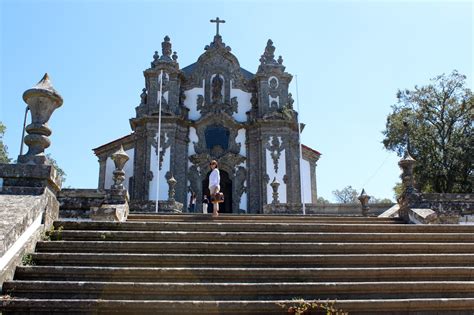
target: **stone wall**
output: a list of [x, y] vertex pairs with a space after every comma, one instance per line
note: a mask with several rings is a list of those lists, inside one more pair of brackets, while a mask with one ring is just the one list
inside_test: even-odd
[[0, 285], [4, 281], [12, 278], [15, 266], [21, 263], [23, 255], [33, 250], [36, 243], [42, 233], [51, 226], [53, 221], [58, 218], [59, 205], [54, 194], [46, 187], [41, 195], [14, 195], [6, 194], [0, 195]]
[[62, 219], [100, 220], [121, 221], [125, 220], [128, 215], [129, 209], [129, 198], [127, 190], [107, 189], [108, 190], [87, 189], [64, 189], [58, 193], [58, 199], [60, 206], [59, 217]]
[[[306, 204], [305, 207], [306, 214], [319, 215], [330, 215], [353, 216], [363, 216], [361, 206], [357, 204], [334, 204], [328, 203], [326, 204]], [[264, 206], [264, 214], [301, 214], [302, 212], [301, 204], [269, 204]], [[388, 203], [376, 203], [368, 205], [370, 208], [367, 215], [370, 216], [377, 216], [381, 214], [385, 211], [391, 208], [394, 204]]]

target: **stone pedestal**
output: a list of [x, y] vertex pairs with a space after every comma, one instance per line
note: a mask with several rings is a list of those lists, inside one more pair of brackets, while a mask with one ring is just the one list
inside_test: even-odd
[[0, 176], [3, 180], [3, 184], [0, 190], [0, 194], [32, 195], [39, 195], [43, 194], [46, 188], [50, 189], [53, 194], [57, 194], [61, 188], [61, 179], [55, 167], [50, 165], [15, 164], [0, 164]]

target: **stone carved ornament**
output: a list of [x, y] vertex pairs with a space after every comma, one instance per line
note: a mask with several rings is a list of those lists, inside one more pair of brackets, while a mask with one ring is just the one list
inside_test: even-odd
[[[159, 158], [159, 170], [163, 169], [162, 168], [163, 161], [166, 150], [170, 147], [171, 143], [171, 142], [168, 136], [168, 133], [162, 133], [161, 136]], [[157, 149], [158, 149], [157, 144], [157, 137], [153, 137], [152, 145], [155, 149], [155, 154], [159, 155], [158, 154]]]
[[242, 194], [247, 191], [247, 187], [244, 185], [247, 177], [247, 170], [242, 166], [236, 166], [234, 170], [234, 175], [235, 195], [235, 199], [234, 204], [236, 209], [240, 206], [240, 202]]
[[190, 185], [189, 189], [192, 191], [197, 193], [201, 191], [199, 188], [202, 184], [202, 178], [201, 174], [200, 169], [199, 167], [195, 165], [191, 165], [188, 172], [188, 179], [190, 183]]
[[[198, 87], [202, 87], [202, 80], [205, 78], [210, 78], [212, 73], [218, 73], [226, 79], [226, 82], [232, 80], [233, 88], [237, 88], [246, 92], [250, 92], [255, 89], [254, 82], [246, 80], [243, 75], [237, 58], [229, 52], [225, 51], [212, 49], [212, 50], [207, 51], [199, 57], [195, 68], [191, 74], [187, 79], [185, 85], [186, 90]], [[212, 85], [212, 81], [207, 84]]]
[[198, 154], [204, 153], [208, 154], [210, 153], [206, 146], [205, 133], [207, 126], [217, 125], [226, 128], [229, 132], [229, 140], [228, 147], [227, 151], [222, 152], [222, 154], [229, 152], [239, 154], [242, 144], [236, 142], [237, 135], [239, 129], [244, 128], [242, 124], [236, 122], [231, 116], [224, 114], [220, 115], [208, 115], [197, 121], [195, 127], [198, 138], [198, 142], [193, 142], [195, 152]]
[[280, 141], [279, 137], [275, 136], [270, 136], [267, 143], [266, 142], [265, 148], [270, 151], [270, 154], [273, 161], [275, 173], [278, 173], [278, 169], [279, 159], [281, 155], [281, 153], [284, 149], [283, 145], [283, 141]]
[[222, 103], [216, 103], [214, 102], [210, 104], [205, 104], [204, 98], [203, 95], [198, 95], [196, 101], [197, 106], [197, 110], [200, 111], [201, 115], [204, 116], [208, 114], [218, 114], [224, 112], [231, 116], [234, 114], [232, 113], [237, 113], [238, 111], [238, 104], [237, 97], [233, 97], [231, 100], [230, 104]]

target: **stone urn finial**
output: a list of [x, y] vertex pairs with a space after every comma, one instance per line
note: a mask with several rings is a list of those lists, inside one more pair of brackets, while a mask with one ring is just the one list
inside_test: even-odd
[[43, 151], [51, 145], [49, 138], [52, 132], [47, 123], [55, 109], [59, 107], [64, 103], [61, 95], [53, 88], [47, 72], [40, 81], [33, 87], [25, 91], [22, 98], [26, 102], [31, 113], [31, 123], [26, 128], [27, 135], [24, 140], [25, 144], [29, 147], [27, 154], [18, 156], [18, 163], [25, 164], [35, 164], [39, 165], [46, 164], [50, 164]]
[[124, 189], [123, 183], [125, 179], [125, 173], [123, 170], [125, 164], [129, 159], [129, 157], [125, 151], [124, 150], [122, 145], [119, 150], [112, 154], [111, 158], [114, 162], [115, 166], [115, 170], [113, 172], [113, 178], [114, 184], [112, 185], [112, 189]]
[[411, 193], [415, 192], [414, 183], [414, 177], [413, 173], [414, 167], [416, 163], [416, 160], [407, 152], [404, 158], [398, 162], [398, 164], [402, 171], [402, 173], [400, 176], [401, 180], [402, 178], [403, 192], [406, 193]]
[[279, 201], [279, 196], [278, 189], [280, 185], [280, 184], [276, 179], [276, 177], [275, 176], [271, 184], [269, 185], [271, 186], [273, 191], [272, 195], [273, 199], [272, 203], [275, 204], [281, 203]]
[[361, 204], [362, 212], [363, 216], [367, 216], [369, 209], [370, 209], [368, 204], [371, 197], [370, 196], [366, 194], [365, 189], [362, 189], [362, 191], [358, 199], [359, 200]]
[[170, 177], [167, 182], [169, 186], [168, 196], [168, 200], [171, 202], [173, 202], [176, 200], [174, 199], [175, 193], [175, 186], [177, 182], [173, 175], [171, 173], [171, 177]]

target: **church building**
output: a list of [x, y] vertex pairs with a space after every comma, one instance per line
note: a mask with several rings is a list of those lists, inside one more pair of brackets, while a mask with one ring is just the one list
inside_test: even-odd
[[[122, 146], [130, 158], [125, 167], [125, 187], [129, 190], [131, 202], [151, 203], [157, 199], [165, 201], [169, 198], [168, 180], [172, 177], [176, 180], [174, 200], [184, 204], [183, 212], [187, 211], [191, 193], [195, 192], [198, 197], [197, 210], [201, 209], [200, 201], [203, 195], [208, 193], [209, 162], [214, 159], [218, 161], [221, 178], [221, 190], [225, 196], [225, 202], [221, 208], [222, 213], [261, 213], [267, 204], [285, 204], [290, 208], [301, 209], [303, 194], [305, 203], [316, 203], [317, 196], [316, 179], [316, 163], [320, 156], [319, 152], [302, 144], [302, 160], [300, 164], [299, 130], [297, 113], [293, 107], [294, 100], [288, 90], [293, 76], [285, 71], [282, 57], [275, 58], [273, 42], [268, 39], [257, 70], [253, 73], [241, 67], [237, 58], [231, 52], [231, 48], [224, 43], [219, 33], [219, 23], [224, 22], [216, 18], [217, 32], [213, 39], [195, 63], [180, 68], [169, 37], [163, 39], [161, 57], [156, 51], [150, 67], [144, 71], [145, 85], [141, 94], [141, 102], [136, 108], [136, 116], [129, 121], [133, 133], [93, 149], [100, 163], [99, 178], [99, 189], [108, 189], [113, 184], [112, 175], [115, 166], [110, 156]], [[158, 143], [159, 108], [161, 104], [161, 136]]]

